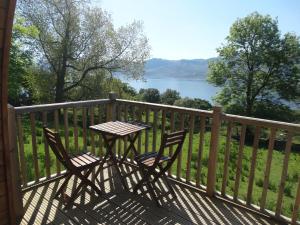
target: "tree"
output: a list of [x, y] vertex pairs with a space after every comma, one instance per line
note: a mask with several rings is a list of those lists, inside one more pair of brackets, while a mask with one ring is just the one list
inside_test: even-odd
[[[207, 101], [202, 99], [196, 98], [192, 99], [192, 98], [185, 97], [175, 101], [174, 104], [174, 105], [184, 107], [197, 109], [206, 110], [210, 110], [212, 109], [212, 105]], [[194, 132], [199, 132], [200, 127], [198, 126], [196, 126], [200, 124], [200, 117], [196, 117], [195, 120], [195, 124], [197, 124], [194, 129]], [[185, 127], [189, 127], [190, 125], [190, 115], [184, 117], [184, 125]], [[180, 126], [180, 116], [179, 114], [175, 114], [175, 124], [176, 126]], [[209, 122], [209, 121], [206, 117], [206, 124], [210, 123]]]
[[35, 31], [34, 27], [24, 27], [24, 19], [16, 17], [14, 24], [12, 35], [12, 44], [10, 50], [9, 74], [8, 79], [8, 99], [9, 103], [15, 106], [25, 103], [30, 100], [28, 91], [26, 85], [25, 78], [28, 73], [28, 68], [32, 65], [33, 61], [33, 57], [31, 51], [25, 48], [25, 44], [27, 43], [27, 35], [34, 35]]
[[212, 105], [207, 101], [202, 99], [196, 98], [194, 99], [186, 97], [175, 101], [174, 104], [174, 105], [183, 107], [199, 109], [206, 110], [210, 110], [212, 109]]
[[180, 95], [180, 93], [178, 91], [170, 89], [168, 89], [161, 95], [161, 99], [162, 103], [170, 105], [173, 105], [175, 101], [181, 98]]
[[142, 100], [147, 102], [154, 103], [160, 103], [161, 99], [160, 97], [160, 93], [158, 89], [153, 88], [150, 88], [146, 89], [141, 89], [139, 92], [139, 93], [141, 96]]
[[139, 22], [134, 22], [126, 26], [122, 26], [117, 29], [113, 27], [111, 16], [100, 8], [94, 7], [92, 8], [88, 1], [70, 0], [57, 1], [55, 0], [22, 0], [20, 6], [21, 15], [28, 21], [28, 24], [36, 27], [38, 31], [38, 35], [33, 38], [35, 45], [33, 46], [38, 54], [41, 66], [49, 70], [55, 77], [55, 101], [58, 102], [64, 101], [71, 90], [83, 84], [86, 77], [100, 70], [111, 73], [118, 71], [128, 75], [134, 78], [139, 78], [143, 73], [144, 62], [149, 56], [149, 48], [148, 41], [143, 33], [142, 24]]
[[265, 102], [270, 101], [274, 103], [283, 99], [288, 100], [293, 100], [300, 96], [300, 90], [299, 86], [300, 78], [299, 72], [300, 52], [300, 44], [299, 37], [291, 33], [287, 33], [281, 36], [278, 26], [278, 21], [273, 19], [269, 16], [264, 16], [255, 12], [242, 19], [239, 19], [231, 26], [229, 35], [226, 39], [226, 43], [221, 47], [217, 49], [219, 55], [219, 59], [210, 63], [209, 66], [208, 81], [223, 88], [215, 100], [220, 103], [226, 108], [241, 108], [240, 113], [249, 116], [255, 115], [254, 110], [261, 101]]

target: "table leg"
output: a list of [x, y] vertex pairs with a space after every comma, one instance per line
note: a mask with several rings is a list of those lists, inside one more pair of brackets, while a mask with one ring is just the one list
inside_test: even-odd
[[127, 189], [128, 189], [126, 185], [126, 184], [125, 180], [124, 180], [120, 170], [118, 166], [118, 163], [116, 158], [113, 152], [113, 148], [116, 142], [117, 138], [118, 137], [113, 137], [112, 139], [108, 140], [105, 134], [102, 134], [104, 141], [107, 146], [107, 153], [105, 154], [109, 155], [113, 163], [113, 167], [114, 166], [121, 181], [124, 188]]
[[140, 133], [140, 131], [136, 133], [133, 136], [129, 135], [128, 134], [129, 145], [128, 147], [124, 153], [124, 155], [120, 161], [119, 160], [119, 165], [121, 165], [123, 163], [127, 156], [130, 150], [132, 150], [134, 152], [134, 156], [137, 156], [138, 154], [137, 149], [136, 149], [134, 144], [136, 140]]

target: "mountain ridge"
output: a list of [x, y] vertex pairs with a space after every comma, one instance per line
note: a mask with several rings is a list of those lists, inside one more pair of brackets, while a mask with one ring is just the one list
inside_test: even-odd
[[146, 79], [149, 78], [155, 79], [163, 78], [186, 79], [206, 79], [208, 68], [208, 62], [217, 58], [201, 59], [185, 59], [173, 60], [158, 58], [152, 58], [147, 60], [145, 64], [145, 69], [144, 67], [145, 72], [144, 76]]

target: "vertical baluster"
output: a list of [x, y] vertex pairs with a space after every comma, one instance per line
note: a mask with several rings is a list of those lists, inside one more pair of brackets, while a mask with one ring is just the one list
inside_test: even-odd
[[65, 141], [65, 148], [68, 153], [69, 151], [69, 132], [68, 117], [68, 109], [64, 109], [64, 125]]
[[82, 108], [82, 129], [83, 145], [84, 151], [87, 151], [87, 113], [86, 108]]
[[195, 116], [194, 114], [190, 114], [189, 127], [189, 140], [188, 151], [187, 160], [186, 177], [186, 181], [188, 182], [190, 181], [191, 165], [192, 158], [193, 144], [194, 125], [195, 121]]
[[[90, 132], [91, 138], [91, 151], [94, 156], [95, 154], [95, 142], [94, 131], [91, 130]], [[90, 124], [91, 126], [94, 125], [94, 107], [90, 107], [89, 112], [90, 110]]]
[[224, 162], [223, 173], [223, 177], [221, 193], [224, 197], [226, 193], [226, 189], [228, 178], [228, 172], [229, 160], [231, 144], [232, 129], [233, 123], [231, 122], [229, 122], [227, 126], [227, 131], [226, 144], [225, 151]]
[[202, 159], [204, 148], [205, 130], [205, 116], [201, 116], [200, 119], [200, 132], [198, 152], [197, 161], [196, 181], [196, 186], [198, 187], [200, 186], [200, 182], [201, 174], [202, 164], [201, 166]]
[[[101, 158], [103, 155], [103, 140], [101, 135], [98, 135], [99, 141], [99, 152], [98, 154]], [[98, 123], [101, 124], [103, 120], [102, 119], [101, 105], [100, 107], [99, 105], [98, 110], [98, 117], [99, 115], [98, 119]], [[104, 111], [105, 113], [105, 110]]]
[[35, 181], [38, 182], [40, 177], [39, 168], [38, 155], [37, 151], [36, 134], [35, 119], [35, 115], [34, 113], [30, 113], [30, 121], [31, 129], [32, 143], [32, 147], [33, 163], [34, 167]]
[[73, 108], [73, 125], [74, 133], [73, 131], [74, 135], [74, 143], [75, 153], [78, 153], [79, 149], [78, 151], [78, 126], [77, 122], [78, 124], [77, 119], [77, 109], [75, 108]]
[[[175, 128], [174, 112], [175, 111], [171, 111], [170, 122], [170, 131], [173, 132], [174, 132]], [[173, 146], [170, 146], [169, 149], [169, 156], [170, 158], [173, 154]], [[170, 167], [168, 171], [168, 175], [171, 175], [172, 173], [172, 167]]]
[[[129, 105], [125, 104], [124, 111], [124, 121], [128, 121], [128, 106]], [[127, 147], [127, 139], [125, 136], [124, 143], [124, 153], [126, 151]]]
[[159, 111], [155, 110], [153, 112], [154, 117], [153, 118], [153, 134], [152, 147], [152, 151], [155, 151], [156, 149], [157, 132], [157, 124], [158, 116], [158, 112]]
[[[138, 143], [137, 150], [139, 154], [141, 153], [142, 139], [141, 140], [142, 136], [141, 138], [141, 133], [140, 131], [138, 138]], [[139, 122], [142, 122], [142, 114], [143, 110], [141, 106], [138, 108], [138, 113], [137, 117]]]
[[[177, 162], [177, 179], [181, 179], [181, 175], [182, 161], [182, 151], [184, 151], [184, 149], [182, 149], [178, 155]], [[185, 117], [183, 113], [181, 113], [180, 116], [180, 130], [183, 130], [184, 128], [184, 117]]]
[[242, 168], [243, 152], [245, 139], [246, 131], [247, 126], [244, 124], [243, 123], [240, 138], [239, 151], [238, 155], [237, 166], [235, 182], [234, 192], [234, 196], [233, 196], [235, 201], [237, 200], [239, 191], [240, 180]]
[[[122, 119], [121, 120], [122, 105], [120, 104], [118, 105], [117, 106], [117, 120], [121, 121]], [[122, 143], [122, 139], [118, 139], [118, 158], [121, 158], [121, 153]]]
[[26, 187], [28, 182], [27, 175], [26, 163], [24, 149], [24, 136], [22, 124], [21, 117], [19, 114], [17, 117], [17, 128], [18, 132], [19, 150], [19, 155], [21, 167], [22, 181], [23, 186]]
[[298, 179], [298, 184], [296, 196], [293, 208], [291, 223], [294, 224], [296, 224], [298, 216], [299, 207], [300, 203], [300, 176]]
[[264, 177], [263, 191], [262, 194], [260, 205], [260, 209], [263, 210], [264, 210], [266, 201], [267, 194], [267, 190], [269, 185], [269, 179], [271, 166], [272, 160], [272, 155], [274, 146], [274, 142], [276, 135], [276, 129], [272, 127], [269, 139], [268, 153], [267, 157], [266, 166]]
[[[149, 149], [149, 132], [148, 128], [145, 132], [145, 152], [147, 153]], [[149, 124], [149, 117], [150, 111], [148, 107], [146, 109], [146, 119], [145, 117], [146, 124], [150, 125]]]
[[255, 173], [256, 163], [258, 147], [259, 147], [259, 139], [261, 131], [261, 129], [260, 127], [256, 127], [255, 132], [254, 138], [252, 155], [251, 160], [251, 165], [249, 179], [248, 186], [247, 197], [246, 201], [247, 205], [250, 205], [251, 203], [253, 188]]
[[[50, 178], [51, 174], [51, 170], [50, 170], [51, 168], [50, 161], [49, 146], [46, 138], [44, 134], [43, 137], [44, 135], [44, 144], [45, 156], [45, 160], [46, 176], [48, 178]], [[43, 126], [47, 126], [47, 113], [45, 110], [42, 114]]]
[[[137, 119], [136, 110], [135, 112], [136, 108], [133, 104], [131, 107], [131, 113], [130, 113], [132, 116], [132, 121], [136, 121]], [[131, 161], [134, 159], [134, 155], [132, 151], [130, 151], [128, 155], [129, 156]], [[136, 145], [136, 141], [134, 144], [135, 144], [135, 147], [138, 147]]]
[[289, 131], [288, 133], [287, 140], [285, 148], [285, 154], [283, 162], [283, 166], [282, 171], [278, 194], [277, 203], [275, 214], [276, 217], [279, 217], [281, 213], [282, 207], [283, 194], [284, 192], [285, 183], [287, 175], [289, 158], [291, 150], [293, 135], [293, 133]]
[[161, 128], [161, 141], [162, 143], [163, 136], [165, 132], [166, 122], [166, 110], [162, 110], [162, 120], [161, 125], [162, 123]]
[[[58, 110], [55, 110], [54, 113], [54, 124], [56, 132], [60, 133], [59, 132], [59, 115]], [[61, 168], [59, 160], [56, 158], [56, 162], [57, 174], [59, 175], [61, 171]]]

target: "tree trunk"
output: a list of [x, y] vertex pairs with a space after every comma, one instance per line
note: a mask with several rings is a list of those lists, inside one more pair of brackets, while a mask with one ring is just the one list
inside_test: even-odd
[[64, 101], [64, 80], [65, 74], [61, 73], [60, 72], [57, 76], [56, 89], [55, 103], [62, 102]]

